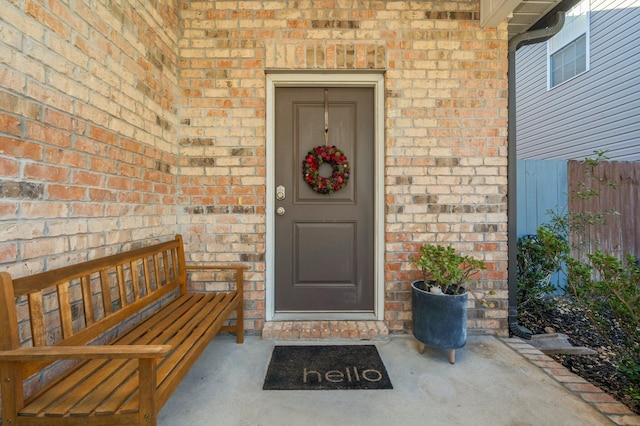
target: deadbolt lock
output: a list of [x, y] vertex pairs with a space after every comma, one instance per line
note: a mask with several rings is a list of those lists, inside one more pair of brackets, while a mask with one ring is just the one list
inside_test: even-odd
[[276, 199], [281, 201], [285, 199], [286, 195], [284, 186], [281, 185], [276, 188]]

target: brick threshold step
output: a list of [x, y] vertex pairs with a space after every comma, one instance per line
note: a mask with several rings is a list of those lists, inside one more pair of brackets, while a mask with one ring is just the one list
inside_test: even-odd
[[389, 332], [383, 321], [330, 321], [314, 320], [312, 321], [274, 321], [266, 322], [262, 331], [262, 338], [266, 340], [307, 340], [311, 341], [324, 340], [338, 341], [343, 340], [389, 341]]

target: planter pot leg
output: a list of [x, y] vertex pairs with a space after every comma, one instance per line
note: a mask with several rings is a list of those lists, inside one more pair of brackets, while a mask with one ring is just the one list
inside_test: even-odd
[[455, 364], [455, 349], [450, 349], [449, 352], [449, 360], [450, 364]]
[[418, 348], [420, 354], [423, 354], [425, 350], [426, 346], [424, 343], [419, 343]]

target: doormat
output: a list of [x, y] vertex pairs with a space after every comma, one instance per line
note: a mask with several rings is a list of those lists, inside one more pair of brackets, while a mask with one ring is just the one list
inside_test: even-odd
[[265, 390], [329, 390], [394, 389], [375, 345], [323, 345], [321, 346], [275, 346], [272, 355], [263, 388]]

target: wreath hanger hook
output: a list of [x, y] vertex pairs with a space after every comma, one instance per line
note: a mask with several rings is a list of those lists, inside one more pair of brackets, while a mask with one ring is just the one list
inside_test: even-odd
[[324, 88], [324, 130], [325, 146], [328, 146], [329, 120], [328, 107], [328, 88]]
[[[324, 88], [324, 126], [325, 146], [319, 145], [312, 148], [305, 157], [302, 164], [303, 168], [303, 178], [312, 189], [314, 191], [320, 194], [331, 194], [344, 188], [349, 181], [350, 169], [349, 163], [347, 158], [343, 151], [334, 146], [328, 146], [329, 119], [328, 88]], [[320, 174], [319, 170], [320, 166], [325, 163], [329, 164], [332, 168], [332, 172], [330, 177], [325, 177]]]

